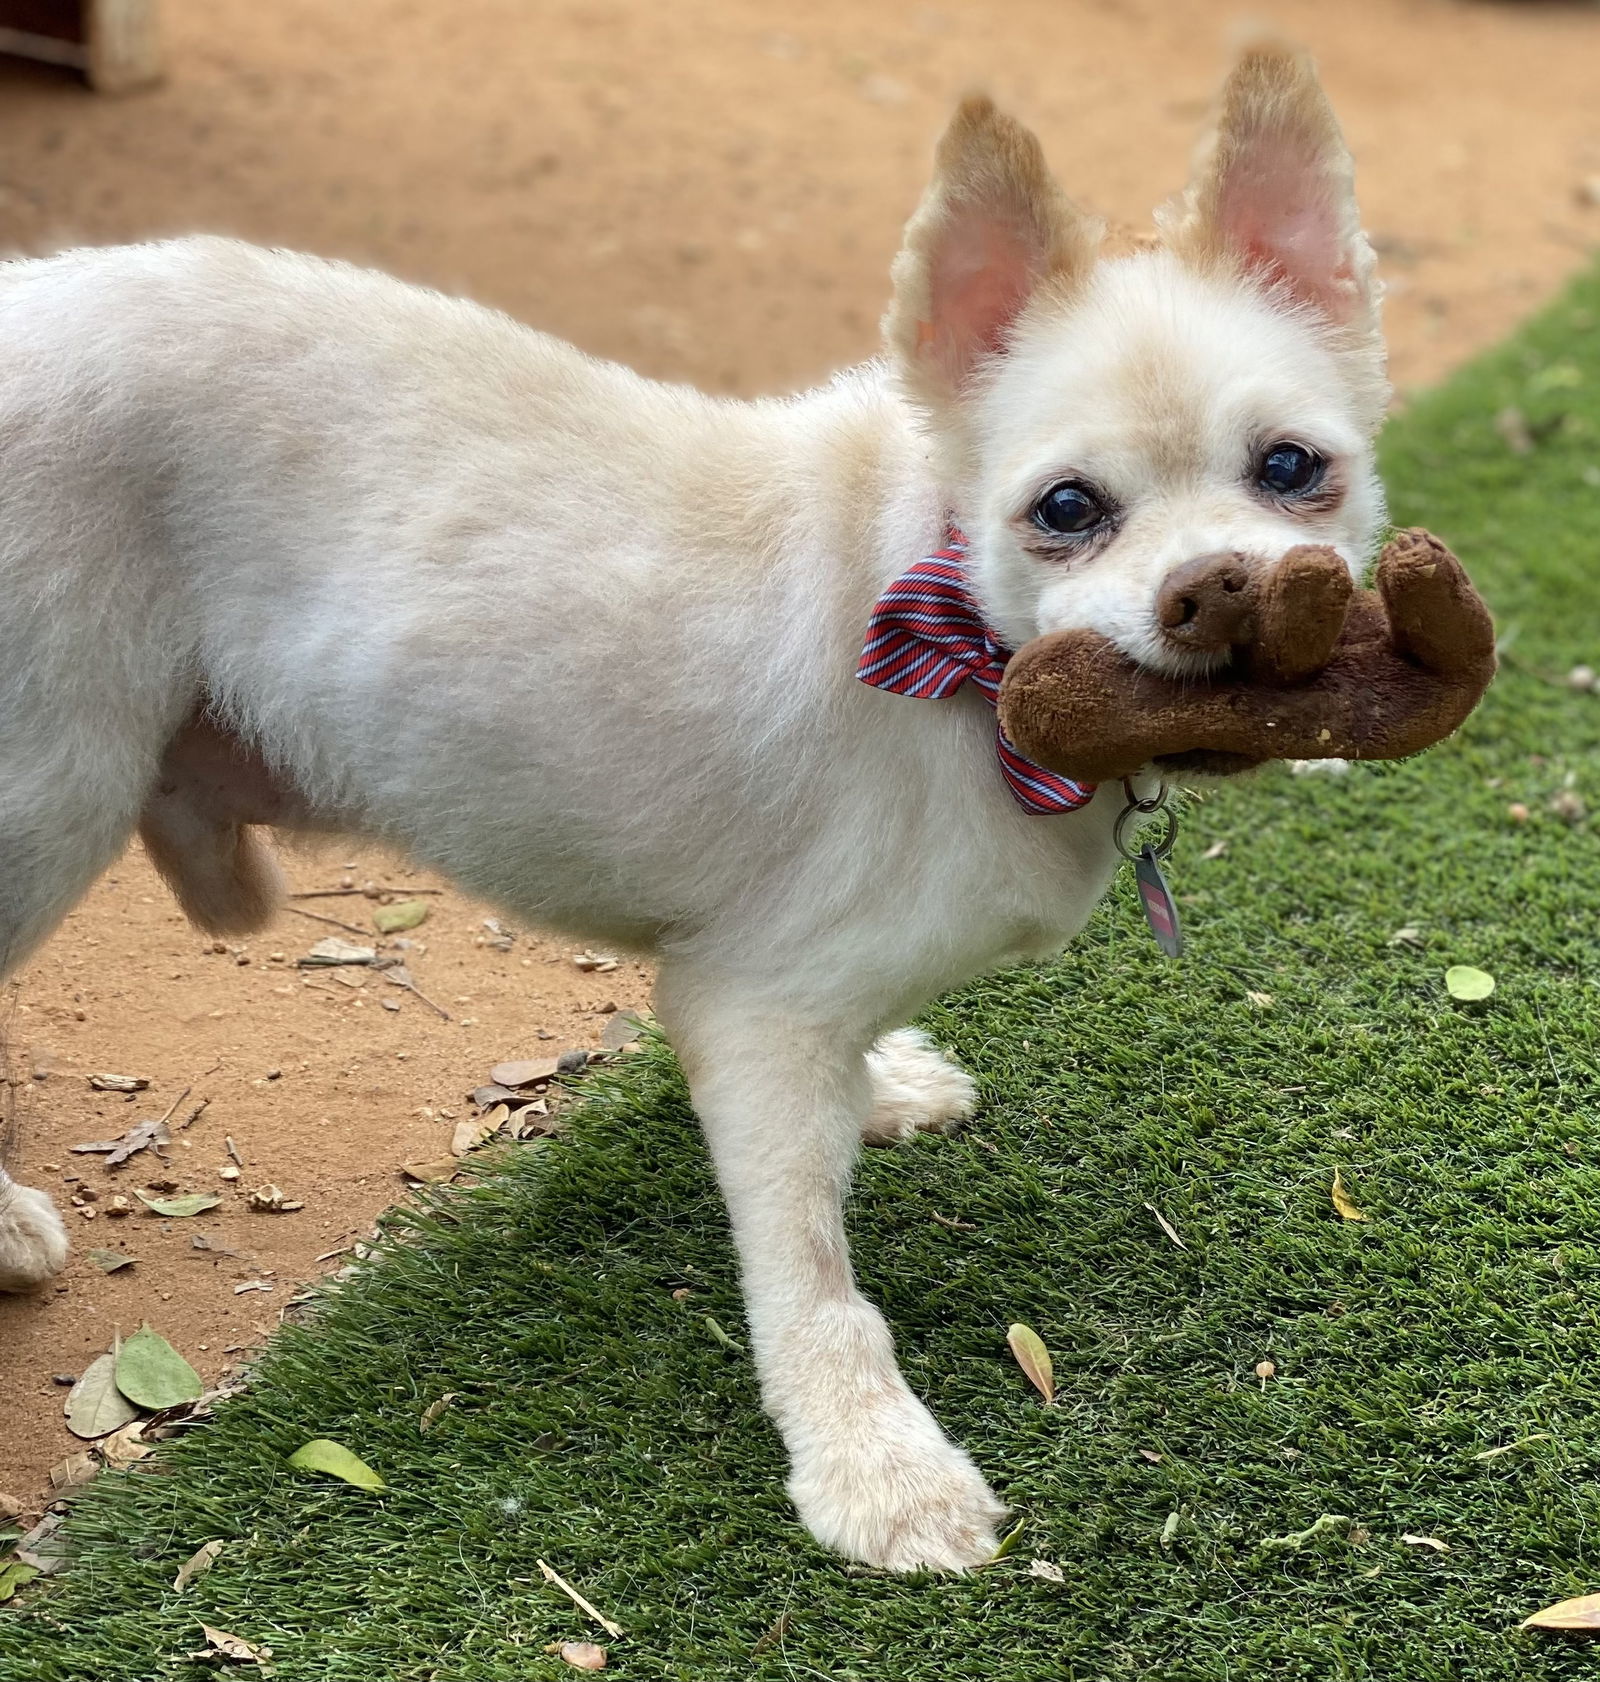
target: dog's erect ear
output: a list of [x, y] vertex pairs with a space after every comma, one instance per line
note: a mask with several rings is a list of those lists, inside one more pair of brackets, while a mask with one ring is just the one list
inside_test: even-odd
[[1100, 226], [1071, 205], [1050, 174], [1037, 138], [982, 96], [963, 101], [938, 144], [933, 178], [907, 229], [893, 271], [894, 295], [883, 326], [909, 396], [935, 412], [960, 397], [984, 359], [1005, 350], [1011, 327], [1042, 284], [1068, 282], [1092, 263]]
[[1340, 326], [1368, 332], [1375, 327], [1378, 292], [1372, 272], [1375, 256], [1360, 226], [1354, 195], [1352, 159], [1308, 56], [1280, 43], [1259, 43], [1246, 50], [1224, 85], [1216, 128], [1204, 145], [1192, 184], [1177, 204], [1159, 215], [1167, 243], [1183, 257], [1202, 264], [1229, 263], [1278, 288]]

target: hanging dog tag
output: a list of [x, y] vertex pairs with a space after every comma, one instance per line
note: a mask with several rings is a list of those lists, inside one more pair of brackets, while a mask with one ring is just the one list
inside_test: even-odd
[[[1159, 863], [1172, 852], [1179, 826], [1178, 811], [1168, 803], [1168, 791], [1164, 782], [1153, 797], [1140, 799], [1131, 780], [1123, 780], [1125, 803], [1114, 824], [1112, 842], [1118, 852], [1133, 863], [1141, 906], [1153, 936], [1163, 953], [1176, 959], [1183, 951], [1183, 939], [1177, 909]], [[1165, 832], [1156, 844], [1146, 841], [1134, 852], [1127, 835], [1131, 823], [1158, 815], [1165, 823]]]
[[1167, 956], [1175, 958], [1182, 954], [1183, 938], [1177, 909], [1154, 849], [1147, 843], [1133, 858], [1135, 876], [1142, 908], [1147, 922], [1158, 945]]

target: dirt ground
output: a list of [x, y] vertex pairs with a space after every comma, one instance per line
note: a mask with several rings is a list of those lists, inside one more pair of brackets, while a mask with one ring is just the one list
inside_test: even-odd
[[[741, 0], [576, 3], [276, 0], [165, 0], [170, 79], [159, 91], [122, 101], [96, 100], [64, 73], [0, 60], [0, 242], [21, 253], [205, 229], [374, 263], [441, 289], [464, 292], [653, 374], [741, 394], [794, 388], [873, 351], [887, 267], [943, 114], [964, 87], [986, 84], [1036, 123], [1071, 193], [1115, 219], [1137, 223], [1180, 179], [1238, 10], [1233, 0], [823, 0], [793, 10]], [[0, 1305], [0, 1487], [34, 1513], [48, 1498], [47, 1469], [77, 1445], [62, 1427], [63, 1378], [147, 1317], [213, 1379], [270, 1331], [297, 1283], [330, 1269], [402, 1190], [400, 1163], [442, 1157], [468, 1091], [498, 1059], [596, 1045], [611, 1006], [643, 1005], [650, 978], [631, 962], [606, 975], [579, 971], [569, 945], [522, 936], [502, 951], [482, 924], [490, 909], [441, 893], [406, 959], [418, 985], [451, 1019], [372, 974], [356, 985], [293, 965], [330, 927], [289, 914], [266, 936], [222, 951], [187, 927], [143, 859], [131, 854], [91, 894], [3, 998], [19, 1124], [13, 1170], [67, 1203], [77, 1255], [56, 1287]], [[1276, 1], [1274, 23], [1314, 46], [1356, 152], [1365, 216], [1384, 258], [1395, 375], [1401, 392], [1431, 381], [1497, 337], [1553, 290], [1600, 236], [1600, 11], [1591, 5], [1406, 0]], [[104, 1201], [155, 1179], [224, 1194], [219, 1208], [189, 1219], [113, 1218], [66, 1202], [87, 1185]], [[116, 1172], [69, 1146], [112, 1136], [174, 1104], [176, 1121], [210, 1100], [159, 1166], [144, 1155]], [[337, 850], [290, 863], [295, 888], [440, 885], [367, 853]], [[375, 903], [357, 894], [296, 904], [365, 928]], [[250, 1212], [242, 1193], [267, 1181], [306, 1206], [289, 1215]], [[89, 1086], [99, 1070], [150, 1079], [132, 1100]], [[106, 1276], [84, 1257], [92, 1245], [127, 1251], [137, 1264]], [[229, 1138], [246, 1166], [228, 1182]]]

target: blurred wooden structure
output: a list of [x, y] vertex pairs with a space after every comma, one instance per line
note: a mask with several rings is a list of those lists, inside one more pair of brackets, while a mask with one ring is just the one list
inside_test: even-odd
[[0, 0], [0, 52], [72, 67], [82, 72], [95, 91], [114, 94], [134, 91], [159, 81], [161, 69], [155, 0]]

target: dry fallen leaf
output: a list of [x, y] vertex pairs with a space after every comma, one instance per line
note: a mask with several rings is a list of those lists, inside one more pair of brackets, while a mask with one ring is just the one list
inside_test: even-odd
[[118, 1139], [74, 1145], [69, 1149], [78, 1154], [105, 1154], [107, 1168], [120, 1166], [136, 1153], [147, 1148], [157, 1150], [170, 1142], [170, 1134], [163, 1120], [153, 1119], [137, 1123], [131, 1127]]
[[461, 1164], [456, 1158], [452, 1157], [430, 1162], [408, 1163], [401, 1165], [401, 1173], [411, 1180], [424, 1183], [448, 1180], [461, 1170]]
[[94, 1073], [88, 1077], [91, 1087], [97, 1090], [124, 1093], [134, 1093], [148, 1088], [151, 1082], [145, 1077], [136, 1077], [112, 1073]]
[[223, 1539], [215, 1539], [205, 1543], [197, 1550], [178, 1568], [173, 1585], [175, 1590], [181, 1592], [194, 1580], [209, 1571], [226, 1544]]
[[611, 1015], [601, 1035], [601, 1048], [610, 1051], [621, 1051], [638, 1043], [646, 1026], [644, 1019], [637, 1011], [623, 1010]]
[[441, 1415], [460, 1394], [456, 1392], [447, 1392], [426, 1407], [420, 1416], [419, 1429], [423, 1432], [427, 1432]]
[[1216, 860], [1226, 855], [1229, 849], [1229, 842], [1224, 839], [1212, 843], [1200, 855], [1203, 860]]
[[1519, 1627], [1571, 1631], [1600, 1631], [1600, 1594], [1591, 1594], [1558, 1602], [1527, 1618]]
[[558, 1071], [559, 1058], [510, 1061], [495, 1065], [490, 1071], [490, 1080], [501, 1087], [516, 1089], [543, 1083], [553, 1078]]
[[1336, 1168], [1331, 1189], [1331, 1200], [1338, 1213], [1344, 1220], [1354, 1222], [1367, 1222], [1370, 1218], [1353, 1201], [1344, 1185], [1340, 1171]]
[[86, 1258], [103, 1272], [109, 1274], [134, 1264], [136, 1257], [119, 1251], [101, 1248], [86, 1251]]
[[37, 1568], [41, 1575], [51, 1575], [64, 1569], [68, 1561], [64, 1544], [57, 1534], [66, 1521], [66, 1511], [56, 1511], [48, 1513], [25, 1535], [15, 1544], [14, 1553], [16, 1558]]
[[350, 965], [373, 965], [377, 955], [374, 947], [356, 944], [336, 937], [329, 937], [318, 942], [303, 956], [296, 961], [301, 968], [311, 968]]
[[504, 1121], [510, 1118], [510, 1110], [501, 1104], [481, 1118], [458, 1121], [453, 1131], [450, 1149], [453, 1155], [459, 1157], [480, 1145], [497, 1132]]
[[253, 1664], [268, 1670], [272, 1649], [266, 1645], [251, 1643], [232, 1633], [202, 1623], [199, 1625], [208, 1644], [207, 1648], [189, 1655], [193, 1659], [213, 1661], [220, 1658], [232, 1662]]
[[1516, 1440], [1512, 1442], [1494, 1447], [1474, 1455], [1473, 1460], [1480, 1462], [1488, 1462], [1537, 1443], [1551, 1441], [1551, 1433], [1539, 1432]]
[[97, 1449], [105, 1464], [114, 1469], [123, 1468], [147, 1457], [153, 1450], [153, 1445], [144, 1439], [144, 1420], [135, 1420], [116, 1431], [97, 1444]]
[[1246, 998], [1253, 1007], [1262, 1010], [1267, 1010], [1272, 1008], [1275, 1002], [1274, 994], [1257, 990], [1246, 990]]
[[567, 1642], [559, 1644], [557, 1650], [560, 1657], [572, 1668], [589, 1671], [598, 1671], [606, 1668], [607, 1653], [604, 1647], [588, 1642]]
[[1430, 1536], [1411, 1533], [1404, 1533], [1401, 1538], [1402, 1542], [1408, 1545], [1427, 1548], [1442, 1554], [1450, 1551], [1448, 1544], [1437, 1538]]
[[1013, 1323], [1008, 1329], [1007, 1342], [1021, 1370], [1042, 1396], [1046, 1403], [1052, 1402], [1055, 1392], [1052, 1361], [1048, 1349], [1038, 1334], [1025, 1324]]
[[502, 1104], [509, 1104], [523, 1101], [525, 1096], [510, 1088], [497, 1083], [490, 1083], [474, 1089], [470, 1096], [480, 1110], [486, 1111]]
[[1175, 1246], [1182, 1250], [1188, 1248], [1177, 1231], [1156, 1206], [1146, 1200], [1144, 1206], [1154, 1217], [1163, 1232]]
[[618, 963], [616, 958], [608, 954], [598, 953], [588, 949], [573, 955], [572, 961], [579, 970], [588, 973], [609, 973], [617, 969]]
[[63, 1491], [85, 1484], [97, 1475], [99, 1467], [92, 1454], [85, 1451], [77, 1451], [51, 1467], [48, 1480], [54, 1490]]
[[70, 1390], [64, 1405], [67, 1427], [74, 1435], [86, 1439], [102, 1438], [137, 1417], [137, 1408], [117, 1388], [115, 1376], [116, 1356], [107, 1352], [94, 1359]]
[[1039, 1558], [1034, 1558], [1030, 1562], [1028, 1575], [1056, 1584], [1064, 1584], [1065, 1575], [1061, 1568], [1052, 1562]]
[[1388, 939], [1388, 943], [1391, 947], [1400, 946], [1412, 946], [1419, 947], [1423, 945], [1422, 929], [1413, 925], [1407, 925], [1395, 931]]

